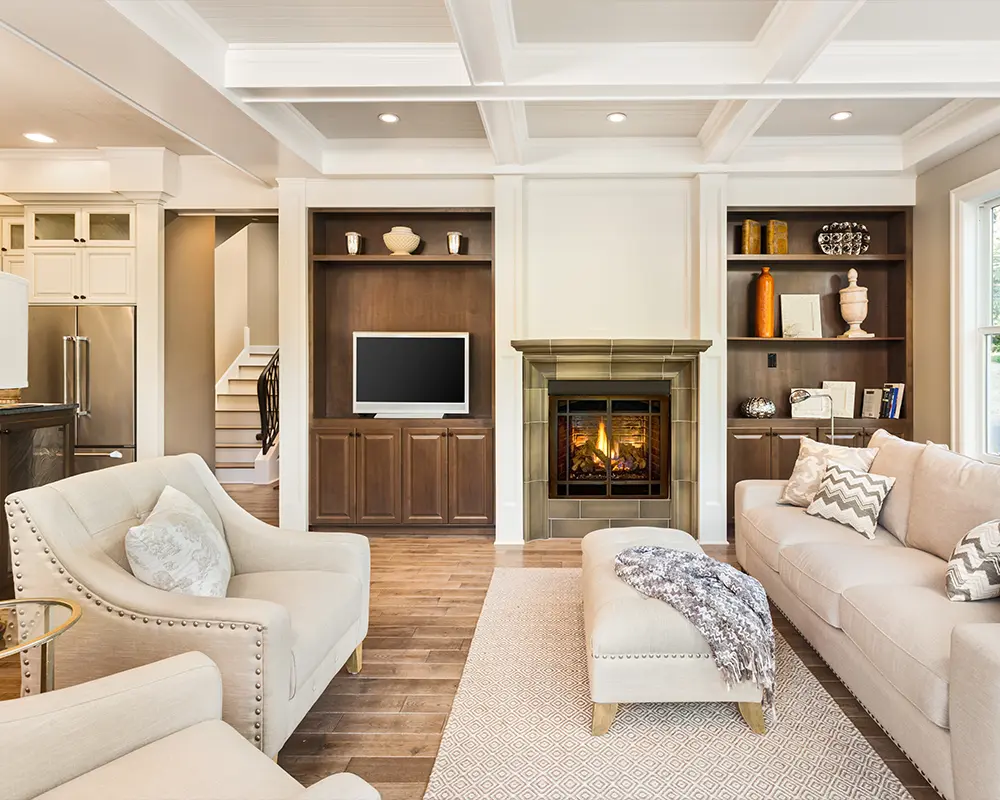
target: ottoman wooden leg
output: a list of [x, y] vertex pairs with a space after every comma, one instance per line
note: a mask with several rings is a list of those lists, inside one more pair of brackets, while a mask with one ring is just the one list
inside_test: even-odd
[[748, 703], [742, 702], [738, 704], [740, 713], [752, 731], [758, 734], [765, 734], [766, 730], [765, 717], [761, 703]]
[[597, 736], [601, 736], [608, 732], [615, 718], [618, 707], [618, 703], [593, 703], [592, 730], [592, 735]]
[[351, 674], [357, 674], [361, 672], [363, 660], [363, 643], [360, 643], [348, 659], [345, 665], [347, 672]]

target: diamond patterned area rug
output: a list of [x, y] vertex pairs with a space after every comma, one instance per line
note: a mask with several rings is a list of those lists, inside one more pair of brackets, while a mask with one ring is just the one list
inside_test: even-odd
[[782, 638], [778, 637], [776, 708], [765, 736], [754, 735], [740, 717], [735, 703], [663, 704], [623, 704], [609, 733], [599, 738], [590, 735], [591, 706], [588, 689], [579, 569], [496, 568], [424, 800], [825, 800], [904, 800], [911, 796]]

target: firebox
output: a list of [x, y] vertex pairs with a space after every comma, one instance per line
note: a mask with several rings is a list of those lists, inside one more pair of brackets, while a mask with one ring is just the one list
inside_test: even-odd
[[665, 396], [557, 396], [550, 399], [550, 496], [554, 498], [622, 498], [629, 497], [664, 498], [669, 496], [669, 398]]

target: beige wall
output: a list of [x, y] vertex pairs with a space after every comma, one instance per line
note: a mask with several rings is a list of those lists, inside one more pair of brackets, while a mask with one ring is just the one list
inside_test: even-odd
[[247, 305], [248, 297], [248, 230], [244, 227], [215, 248], [215, 298], [214, 302], [215, 324], [215, 376], [217, 381], [239, 355], [244, 346], [244, 330], [248, 323]]
[[920, 175], [917, 180], [917, 198], [914, 216], [914, 434], [916, 441], [930, 439], [939, 442], [950, 441], [950, 214], [950, 191], [1000, 168], [1000, 137], [996, 137]]
[[248, 226], [247, 297], [247, 318], [251, 333], [251, 344], [273, 346], [278, 344], [278, 248], [277, 221], [252, 223]]
[[169, 217], [165, 229], [164, 329], [165, 343], [164, 430], [166, 454], [193, 452], [201, 455], [214, 469], [215, 433], [214, 261], [215, 251], [215, 222], [213, 217]]

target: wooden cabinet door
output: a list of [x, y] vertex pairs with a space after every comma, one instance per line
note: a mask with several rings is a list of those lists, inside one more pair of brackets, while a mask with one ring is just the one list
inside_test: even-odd
[[81, 276], [80, 299], [95, 303], [129, 303], [135, 301], [135, 265], [134, 250], [129, 248], [91, 248], [83, 251]]
[[400, 429], [373, 431], [358, 431], [357, 436], [357, 523], [394, 524], [401, 522], [401, 508]]
[[447, 468], [448, 440], [446, 428], [411, 428], [403, 431], [402, 499], [404, 524], [443, 524], [448, 522], [448, 472]]
[[80, 248], [68, 248], [28, 253], [28, 263], [32, 294], [31, 300], [36, 303], [53, 302], [75, 302], [79, 300]]
[[311, 481], [310, 492], [311, 520], [314, 524], [351, 523], [356, 519], [356, 442], [355, 431], [351, 428], [314, 431], [312, 435], [311, 452]]
[[493, 430], [484, 428], [449, 428], [448, 433], [448, 506], [450, 523], [474, 525], [491, 524], [494, 518], [494, 497]]
[[771, 478], [777, 480], [787, 480], [791, 476], [800, 448], [800, 440], [804, 435], [816, 440], [817, 436], [817, 427], [803, 427], [789, 429], [773, 429], [771, 435]]
[[729, 515], [731, 519], [734, 512], [734, 493], [735, 485], [742, 480], [759, 479], [770, 479], [771, 473], [770, 428], [744, 428], [728, 429], [727, 463]]
[[862, 447], [867, 441], [861, 428], [849, 427], [842, 428], [835, 426], [832, 440], [829, 429], [820, 428], [819, 431], [820, 436], [818, 440], [824, 443], [830, 443], [847, 447]]

